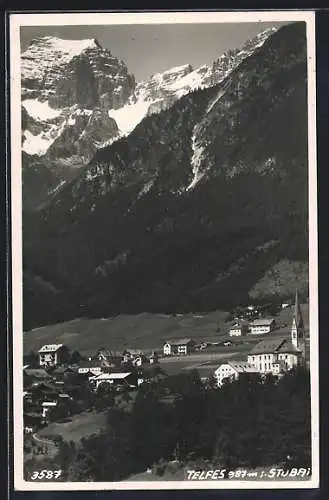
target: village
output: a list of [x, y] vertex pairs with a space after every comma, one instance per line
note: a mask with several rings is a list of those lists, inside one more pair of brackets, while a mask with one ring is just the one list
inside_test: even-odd
[[[275, 318], [259, 312], [260, 308], [250, 306], [238, 311], [237, 315], [228, 329], [227, 334], [217, 342], [209, 343], [187, 338], [170, 338], [157, 350], [148, 351], [137, 349], [127, 349], [120, 354], [101, 348], [87, 358], [80, 356], [78, 351], [72, 352], [64, 344], [49, 344], [41, 346], [36, 356], [23, 366], [23, 390], [24, 433], [33, 435], [55, 422], [59, 425], [71, 420], [74, 416], [88, 412], [96, 414], [107, 409], [128, 395], [128, 400], [133, 400], [133, 396], [143, 384], [148, 384], [185, 370], [196, 369], [204, 386], [214, 386], [220, 389], [224, 384], [244, 376], [260, 375], [264, 376], [271, 374], [279, 378], [294, 367], [308, 364], [308, 337], [297, 292], [292, 305], [282, 304], [280, 308], [289, 310], [290, 322], [283, 325], [278, 325]], [[240, 352], [239, 345], [244, 347]]]

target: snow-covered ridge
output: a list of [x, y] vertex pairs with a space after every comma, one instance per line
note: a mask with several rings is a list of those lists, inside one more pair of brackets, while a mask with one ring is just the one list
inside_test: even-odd
[[[255, 50], [261, 47], [269, 36], [273, 34], [278, 29], [274, 28], [269, 28], [246, 42], [241, 49], [231, 53], [224, 54], [211, 66], [203, 65], [195, 69], [189, 64], [174, 67], [154, 75], [147, 81], [138, 83], [134, 94], [127, 105], [120, 109], [115, 109], [109, 110], [109, 116], [113, 117], [117, 122], [121, 135], [125, 136], [129, 135], [145, 116], [164, 109], [172, 105], [178, 99], [189, 93], [198, 89], [202, 89], [219, 84], [222, 81], [246, 58], [253, 54]], [[208, 111], [215, 105], [223, 94], [220, 91]]]
[[98, 42], [94, 39], [62, 39], [57, 37], [45, 36], [38, 39], [38, 40], [43, 43], [45, 47], [49, 50], [59, 51], [62, 54], [66, 54], [70, 56], [70, 57], [74, 57], [82, 52], [88, 48], [95, 48], [99, 47]]
[[[44, 71], [45, 66], [52, 64], [59, 66], [67, 63], [75, 57], [79, 55], [87, 49], [90, 49], [99, 47], [98, 43], [95, 39], [71, 40], [65, 40], [60, 38], [47, 36], [43, 37], [40, 37], [32, 41], [31, 45], [21, 54], [21, 65], [22, 79], [37, 77]], [[40, 60], [36, 66], [35, 61], [36, 57]]]
[[[89, 101], [82, 105], [69, 103], [63, 104], [66, 98], [65, 87], [68, 78], [72, 78], [72, 92], [76, 91], [77, 83], [72, 73], [72, 67], [69, 63], [74, 57], [86, 53], [95, 76], [98, 80], [98, 88], [105, 89], [99, 92], [100, 105], [110, 118], [114, 119], [119, 129], [119, 134], [109, 137], [105, 136], [93, 146], [97, 148], [109, 144], [120, 137], [129, 135], [145, 116], [157, 113], [172, 106], [176, 100], [193, 91], [210, 87], [219, 84], [246, 58], [254, 53], [276, 29], [272, 28], [260, 33], [239, 48], [221, 55], [211, 66], [203, 65], [195, 69], [189, 63], [174, 67], [154, 75], [146, 81], [127, 87], [127, 69], [122, 61], [112, 56], [110, 50], [102, 48], [96, 39], [76, 40], [66, 40], [55, 37], [38, 37], [21, 55], [22, 75], [22, 105], [30, 116], [40, 124], [38, 134], [34, 128], [24, 131], [23, 151], [30, 154], [45, 155], [52, 144], [65, 131], [66, 127], [74, 127], [79, 112], [92, 115], [94, 110]], [[192, 142], [194, 154], [192, 164], [194, 175], [198, 168], [198, 154], [197, 137]], [[208, 108], [208, 113], [223, 95], [220, 91]], [[95, 50], [86, 52], [89, 48]], [[62, 85], [64, 81], [64, 92]], [[85, 137], [82, 132], [81, 137]]]

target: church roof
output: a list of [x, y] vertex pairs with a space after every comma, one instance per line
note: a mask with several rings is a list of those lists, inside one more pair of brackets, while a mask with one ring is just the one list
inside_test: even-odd
[[265, 339], [256, 344], [252, 349], [251, 348], [250, 354], [256, 354], [271, 353], [276, 352], [279, 347], [284, 343], [286, 339], [284, 338], [272, 338], [270, 339]]
[[276, 339], [267, 339], [260, 342], [256, 344], [250, 352], [251, 355], [258, 354], [286, 353], [296, 353], [301, 352], [294, 347], [290, 339], [284, 338], [278, 338]]
[[250, 326], [269, 326], [275, 321], [274, 318], [259, 318], [261, 319], [256, 319], [251, 322], [250, 321]]
[[286, 339], [284, 343], [278, 348], [276, 352], [281, 353], [296, 353], [300, 352], [298, 348], [297, 350], [292, 343], [290, 339]]

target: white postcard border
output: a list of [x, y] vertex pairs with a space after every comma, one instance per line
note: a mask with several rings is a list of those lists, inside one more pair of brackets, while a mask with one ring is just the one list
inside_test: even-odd
[[[75, 13], [10, 13], [10, 110], [11, 132], [11, 213], [12, 255], [12, 300], [13, 384], [14, 454], [14, 486], [16, 490], [36, 491], [99, 490], [154, 490], [225, 489], [294, 489], [315, 488], [319, 487], [319, 441], [318, 324], [318, 273], [317, 222], [317, 178], [316, 145], [315, 22], [315, 12], [311, 10], [290, 11], [183, 12], [141, 13], [95, 13], [91, 12]], [[156, 481], [150, 482], [135, 481], [84, 483], [86, 482], [54, 482], [40, 483], [23, 480], [23, 378], [22, 374], [23, 360], [23, 339], [22, 258], [22, 192], [21, 169], [21, 86], [20, 63], [20, 26], [27, 26], [151, 24], [184, 23], [244, 23], [258, 21], [262, 22], [297, 21], [305, 21], [307, 26], [308, 82], [308, 131], [309, 163], [309, 275], [310, 331], [312, 335], [310, 346], [312, 425], [312, 478], [308, 481], [236, 481], [232, 480], [208, 481]]]

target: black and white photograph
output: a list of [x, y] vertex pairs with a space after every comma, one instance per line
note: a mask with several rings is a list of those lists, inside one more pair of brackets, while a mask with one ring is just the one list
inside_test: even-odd
[[13, 402], [14, 426], [14, 478], [16, 490], [317, 488], [319, 484], [317, 194], [315, 94], [315, 24], [313, 11], [85, 13], [10, 14], [10, 66]]

